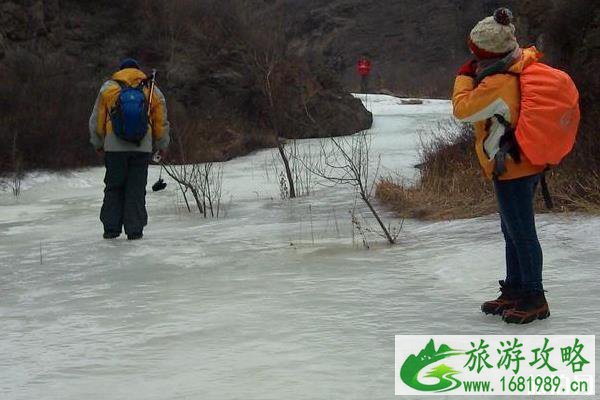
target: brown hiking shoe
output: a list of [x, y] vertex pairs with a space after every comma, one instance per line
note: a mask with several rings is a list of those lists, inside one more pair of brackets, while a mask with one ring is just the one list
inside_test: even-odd
[[530, 323], [538, 319], [542, 320], [548, 318], [550, 315], [549, 307], [543, 291], [528, 294], [522, 297], [514, 308], [505, 310], [503, 314], [503, 319], [506, 323], [525, 324]]
[[500, 287], [499, 291], [502, 292], [497, 299], [485, 302], [481, 305], [481, 309], [485, 314], [500, 315], [506, 310], [512, 308], [516, 306], [519, 299], [519, 294], [517, 290], [505, 284], [505, 281], [501, 280], [499, 281]]

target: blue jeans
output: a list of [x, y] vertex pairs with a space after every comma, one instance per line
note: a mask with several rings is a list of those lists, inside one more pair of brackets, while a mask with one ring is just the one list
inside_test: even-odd
[[542, 278], [543, 254], [537, 235], [535, 223], [534, 199], [537, 186], [540, 181], [540, 174], [512, 180], [502, 181], [494, 180], [494, 184], [498, 203], [502, 230], [506, 244], [506, 284], [528, 292], [536, 292], [543, 291]]

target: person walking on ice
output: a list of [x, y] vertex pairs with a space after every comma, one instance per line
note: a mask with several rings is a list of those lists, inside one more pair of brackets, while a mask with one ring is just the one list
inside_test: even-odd
[[133, 59], [125, 59], [111, 78], [102, 85], [98, 95], [89, 121], [90, 141], [99, 155], [103, 155], [106, 168], [104, 198], [99, 220], [104, 224], [104, 239], [115, 239], [121, 235], [123, 228], [129, 240], [141, 239], [148, 219], [145, 201], [148, 167], [154, 149], [158, 149], [160, 156], [165, 157], [170, 140], [166, 103], [164, 95], [154, 83], [154, 73], [151, 78], [142, 72], [137, 61]]
[[500, 283], [500, 295], [497, 299], [484, 302], [480, 309], [487, 314], [501, 315], [505, 322], [523, 324], [550, 317], [550, 313], [542, 281], [543, 253], [536, 233], [534, 202], [536, 188], [541, 182], [547, 204], [551, 204], [545, 181], [544, 172], [549, 166], [556, 165], [573, 147], [579, 121], [579, 94], [568, 74], [538, 62], [542, 55], [533, 47], [521, 49], [516, 39], [512, 13], [503, 7], [477, 24], [470, 33], [468, 45], [475, 58], [466, 62], [460, 69], [456, 78], [453, 94], [453, 111], [456, 119], [475, 124], [476, 153], [486, 176], [493, 180], [505, 242], [506, 276]]

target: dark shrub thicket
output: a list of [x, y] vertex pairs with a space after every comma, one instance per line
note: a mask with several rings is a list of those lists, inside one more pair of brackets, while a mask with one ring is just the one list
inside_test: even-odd
[[[88, 120], [98, 88], [116, 67], [118, 60], [126, 55], [134, 55], [146, 67], [152, 66], [159, 69], [159, 84], [168, 95], [168, 106], [176, 150], [172, 156], [174, 161], [202, 161], [227, 159], [275, 143], [272, 133], [267, 130], [260, 134], [243, 125], [248, 116], [239, 115], [220, 99], [203, 102], [210, 94], [206, 87], [190, 88], [211, 71], [202, 70], [203, 60], [211, 60], [218, 64], [224, 60], [215, 60], [215, 55], [235, 38], [226, 36], [236, 28], [217, 1], [199, 2], [180, 0], [168, 2], [152, 0], [130, 0], [121, 5], [133, 18], [128, 17], [128, 25], [138, 25], [128, 28], [128, 42], [120, 45], [119, 51], [104, 54], [94, 47], [115, 46], [98, 41], [90, 44], [92, 51], [74, 58], [64, 53], [29, 48], [8, 53], [0, 65], [3, 77], [0, 83], [0, 162], [0, 175], [16, 169], [63, 169], [94, 165], [100, 162], [88, 142]], [[106, 3], [103, 7], [95, 3], [86, 6], [86, 12], [97, 13], [115, 5]], [[189, 69], [195, 60], [190, 60], [190, 44], [198, 65], [198, 69]], [[72, 3], [73, 8], [83, 7], [81, 3]], [[211, 92], [217, 92], [223, 88], [217, 87]], [[185, 141], [185, 147], [176, 144]]]
[[66, 167], [76, 167], [93, 164], [97, 158], [88, 144], [87, 127], [88, 118], [94, 100], [93, 89], [72, 77], [75, 67], [49, 59], [41, 59], [24, 52], [18, 54], [8, 61], [8, 72], [0, 83], [0, 103], [2, 111], [0, 113], [0, 144], [0, 171], [11, 170], [18, 158], [23, 161], [22, 167], [27, 169], [40, 168], [60, 169]]
[[[52, 34], [67, 39], [62, 43], [50, 43], [48, 38], [30, 38], [28, 43], [14, 44], [0, 63], [0, 141], [0, 175], [18, 167], [26, 169], [44, 168], [57, 169], [94, 165], [100, 161], [88, 143], [88, 119], [98, 88], [118, 65], [118, 60], [128, 55], [137, 58], [145, 69], [158, 68], [158, 84], [166, 92], [174, 143], [185, 142], [185, 146], [176, 145], [171, 155], [172, 162], [196, 162], [224, 160], [276, 144], [274, 114], [281, 115], [279, 135], [289, 137], [308, 137], [324, 134], [319, 127], [327, 123], [330, 134], [346, 134], [370, 127], [370, 114], [330, 76], [318, 69], [309, 69], [305, 60], [287, 55], [282, 26], [276, 12], [272, 18], [259, 15], [255, 2], [247, 0], [173, 0], [124, 0], [121, 7], [114, 7], [114, 2], [79, 2], [65, 0], [57, 26], [69, 26], [63, 30], [56, 28]], [[267, 63], [271, 68], [277, 110], [272, 110], [265, 96], [265, 69]], [[324, 103], [334, 112], [326, 116], [315, 113]]]

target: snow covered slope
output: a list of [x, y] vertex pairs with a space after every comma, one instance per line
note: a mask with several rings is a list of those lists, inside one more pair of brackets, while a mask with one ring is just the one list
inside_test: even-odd
[[[389, 247], [379, 241], [368, 251], [352, 241], [349, 211], [354, 202], [349, 189], [317, 188], [312, 196], [290, 201], [280, 200], [277, 179], [270, 170], [275, 152], [267, 150], [225, 163], [224, 193], [226, 218], [209, 221], [182, 211], [172, 183], [165, 192], [147, 194], [150, 222], [143, 242], [102, 241], [98, 214], [102, 196], [102, 168], [61, 174], [37, 173], [25, 179], [23, 195], [16, 201], [9, 192], [0, 193], [0, 399], [394, 399], [394, 334], [597, 334], [600, 329], [600, 312], [597, 305], [600, 219], [577, 215], [539, 216], [538, 225], [545, 256], [545, 276], [552, 317], [524, 327], [510, 326], [478, 312], [481, 301], [496, 296], [496, 281], [503, 277], [503, 244], [496, 216], [461, 221], [430, 223], [406, 221], [398, 246]], [[441, 119], [451, 118], [449, 102], [429, 101], [420, 106], [401, 106], [395, 98], [370, 95], [366, 102], [375, 114], [373, 152], [381, 154], [384, 169], [412, 177], [419, 132]], [[160, 171], [153, 166], [149, 183], [153, 183]], [[301, 142], [303, 150], [315, 144], [314, 139]]]

